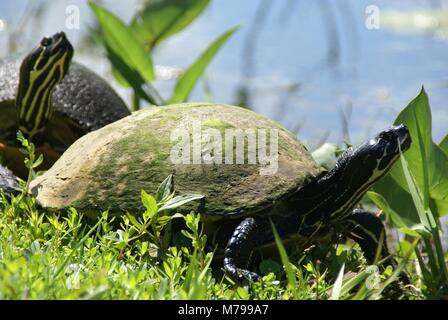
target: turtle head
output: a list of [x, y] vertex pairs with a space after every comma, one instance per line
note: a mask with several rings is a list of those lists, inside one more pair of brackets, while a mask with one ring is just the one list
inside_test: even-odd
[[411, 144], [411, 139], [409, 131], [405, 125], [398, 125], [385, 130], [381, 132], [373, 138], [365, 142], [353, 150], [350, 162], [353, 162], [352, 165], [363, 169], [372, 177], [367, 181], [374, 180], [388, 172], [391, 167], [398, 158], [401, 152], [408, 150]]
[[64, 77], [68, 73], [69, 65], [75, 51], [63, 32], [59, 32], [50, 37], [44, 37], [41, 41], [23, 60], [20, 69], [19, 82], [19, 86], [16, 98], [16, 105], [19, 128], [29, 140], [35, 140], [43, 132], [52, 113], [52, 94], [55, 87]]
[[369, 140], [356, 147], [349, 148], [339, 157], [335, 167], [332, 172], [338, 182], [352, 194], [365, 193], [371, 185], [387, 173], [395, 162], [399, 157], [401, 152], [407, 151], [411, 144], [411, 139], [408, 128], [403, 125], [398, 125], [385, 130]]
[[403, 125], [399, 125], [380, 132], [378, 135], [356, 147], [348, 148], [338, 159], [334, 168], [327, 173], [323, 173], [319, 178], [301, 191], [299, 196], [308, 199], [313, 198], [309, 205], [307, 223], [311, 225], [324, 217], [331, 219], [341, 219], [351, 214], [353, 208], [367, 191], [371, 185], [387, 173], [395, 162], [399, 157], [401, 152], [407, 151], [411, 144], [411, 138], [407, 127]]
[[398, 125], [385, 130], [381, 132], [372, 138], [358, 146], [347, 149], [339, 158], [336, 165], [335, 171], [343, 176], [348, 176], [350, 181], [351, 187], [355, 189], [363, 188], [367, 185], [370, 185], [382, 176], [387, 173], [398, 158], [401, 152], [407, 151], [411, 144], [411, 139], [408, 128], [403, 125]]

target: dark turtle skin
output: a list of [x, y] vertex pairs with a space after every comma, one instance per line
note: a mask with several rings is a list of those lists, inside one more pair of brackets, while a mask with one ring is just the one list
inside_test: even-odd
[[[87, 68], [75, 62], [71, 62], [68, 74], [56, 86], [52, 95], [53, 113], [43, 134], [38, 141], [32, 141], [36, 144], [37, 152], [45, 154], [45, 163], [37, 169], [43, 170], [48, 169], [71, 144], [83, 135], [120, 119], [130, 114], [129, 110], [121, 99], [105, 80]], [[0, 61], [0, 154], [3, 158], [2, 163], [10, 168], [16, 174], [23, 177], [27, 174], [23, 164], [23, 157], [17, 148], [16, 134], [18, 130], [15, 101], [19, 83], [19, 71], [25, 55], [17, 55], [19, 56], [6, 58]]]
[[[335, 240], [337, 235], [346, 235], [359, 244], [369, 262], [373, 261], [384, 232], [384, 227], [380, 219], [367, 211], [356, 208], [357, 204], [373, 183], [386, 174], [399, 157], [400, 151], [405, 151], [410, 147], [411, 139], [408, 129], [402, 125], [385, 130], [359, 146], [347, 149], [338, 159], [334, 168], [327, 172], [318, 166], [304, 146], [289, 132], [276, 123], [249, 110], [227, 105], [189, 103], [141, 110], [123, 119], [88, 134], [76, 141], [48, 171], [31, 182], [30, 189], [40, 205], [50, 210], [61, 210], [73, 206], [88, 216], [95, 217], [106, 209], [111, 214], [121, 215], [125, 212], [136, 214], [143, 211], [139, 194], [143, 190], [151, 194], [156, 194], [158, 185], [171, 173], [178, 194], [192, 193], [206, 196], [200, 203], [188, 205], [184, 212], [199, 211], [211, 248], [217, 248], [215, 257], [221, 257], [225, 271], [231, 276], [245, 278], [253, 281], [261, 279], [258, 274], [250, 270], [249, 263], [253, 252], [273, 245], [273, 224], [282, 239], [310, 243], [326, 239]], [[186, 164], [173, 162], [170, 157], [174, 142], [171, 135], [176, 126], [188, 128], [198, 120], [203, 126], [222, 132], [228, 128], [278, 128], [278, 170], [271, 175], [259, 175], [260, 164]], [[381, 255], [387, 265], [396, 263], [389, 255], [386, 243], [382, 242]]]
[[[248, 265], [253, 249], [268, 243], [272, 243], [274, 239], [272, 228], [273, 224], [281, 237], [285, 239], [298, 238], [304, 243], [311, 243], [324, 239], [335, 239], [337, 235], [342, 235], [350, 238], [359, 244], [368, 262], [373, 263], [381, 240], [380, 258], [385, 260], [383, 266], [396, 266], [395, 260], [390, 256], [385, 237], [385, 230], [381, 219], [370, 212], [355, 207], [370, 187], [374, 183], [387, 173], [399, 156], [399, 152], [408, 150], [411, 144], [411, 138], [408, 130], [405, 126], [401, 125], [384, 131], [357, 147], [347, 149], [338, 159], [334, 168], [328, 172], [324, 172], [318, 177], [286, 197], [257, 215], [245, 218], [237, 224], [233, 232], [227, 231], [231, 235], [224, 252], [224, 269], [230, 274], [244, 277], [250, 280], [261, 280], [259, 275], [248, 270]], [[407, 282], [407, 276], [401, 272], [400, 280]], [[225, 230], [223, 225], [221, 232]], [[284, 213], [279, 214], [278, 210]]]

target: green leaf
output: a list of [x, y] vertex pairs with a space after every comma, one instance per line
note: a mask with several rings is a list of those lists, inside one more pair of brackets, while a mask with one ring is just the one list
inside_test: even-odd
[[280, 256], [280, 257], [285, 269], [289, 285], [293, 291], [293, 293], [296, 300], [297, 298], [297, 286], [296, 277], [287, 254], [280, 237], [274, 225], [271, 220], [271, 226], [274, 236], [275, 242], [277, 246]]
[[41, 165], [42, 164], [44, 159], [42, 154], [40, 154], [37, 160], [33, 163], [32, 168], [35, 168]]
[[415, 225], [420, 224], [420, 220], [412, 200], [412, 197], [409, 192], [402, 188], [390, 174], [388, 174], [378, 181], [372, 188], [374, 192], [368, 192], [367, 194], [372, 201], [381, 209], [383, 210], [394, 227], [399, 228], [406, 227], [411, 228]]
[[[448, 190], [448, 155], [444, 152], [448, 147], [448, 136], [441, 143], [439, 148], [432, 140], [431, 133], [432, 128], [431, 119], [431, 112], [426, 92], [422, 89], [420, 94], [404, 109], [400, 113], [394, 124], [405, 124], [409, 129], [412, 140], [412, 144], [409, 150], [405, 152], [404, 156], [410, 171], [415, 180], [417, 188], [421, 194], [424, 209], [428, 208], [431, 198], [435, 200], [438, 207], [443, 208], [448, 208], [448, 196], [446, 190]], [[390, 172], [394, 178], [400, 185], [404, 189], [409, 192], [407, 180], [404, 175], [404, 171], [399, 166], [395, 166]], [[440, 214], [446, 214], [448, 212], [444, 209]]]
[[190, 24], [201, 14], [211, 1], [207, 0], [155, 0], [147, 1], [142, 9], [136, 15], [131, 23], [131, 27], [139, 38], [145, 45], [146, 49], [150, 51], [164, 40], [186, 28]]
[[183, 194], [185, 195], [180, 195], [173, 198], [167, 201], [160, 209], [160, 211], [168, 210], [172, 210], [177, 208], [187, 203], [196, 200], [205, 198], [204, 197], [204, 195], [196, 194]]
[[343, 279], [344, 273], [345, 263], [344, 263], [341, 268], [339, 272], [333, 287], [332, 292], [330, 299], [331, 300], [339, 300], [342, 288]]
[[157, 222], [160, 226], [164, 227], [167, 223], [171, 221], [173, 217], [171, 216], [160, 216], [159, 218], [158, 216]]
[[173, 176], [171, 173], [160, 185], [157, 190], [156, 195], [157, 202], [160, 202], [165, 199], [169, 197], [174, 191]]
[[[371, 200], [375, 203], [375, 205], [379, 207], [390, 219], [394, 227], [398, 228], [405, 233], [412, 236], [419, 236], [419, 233], [412, 229], [414, 226], [419, 225], [418, 216], [416, 220], [411, 222], [409, 220], [405, 219], [390, 206], [388, 202], [381, 194], [371, 191], [370, 190], [367, 194]], [[413, 211], [415, 211], [414, 206], [412, 206]], [[405, 191], [400, 188], [403, 192]], [[408, 193], [405, 194], [408, 195]]]
[[356, 287], [365, 281], [368, 276], [368, 274], [365, 269], [357, 274], [343, 282], [343, 284], [340, 291], [340, 296], [343, 296], [347, 294], [351, 291]]
[[150, 55], [146, 52], [131, 28], [129, 27], [116, 16], [107, 10], [93, 2], [88, 3], [95, 14], [102, 29], [106, 46], [110, 50], [116, 55], [130, 68], [134, 71], [139, 73], [142, 78], [147, 81], [151, 81], [155, 79], [153, 65]]
[[150, 94], [148, 94], [144, 88], [146, 81], [142, 77], [139, 72], [133, 69], [117, 54], [110, 48], [106, 44], [106, 49], [108, 58], [112, 64], [113, 68], [112, 72], [118, 82], [126, 87], [130, 85], [138, 96], [144, 99], [150, 103], [154, 105], [158, 105], [156, 99]]
[[229, 30], [216, 39], [196, 61], [188, 68], [178, 80], [175, 87], [173, 95], [168, 102], [173, 103], [183, 102], [187, 100], [190, 94], [194, 87], [206, 68], [219, 50], [224, 44], [236, 31], [239, 27], [234, 27]]
[[148, 194], [143, 190], [141, 190], [141, 198], [142, 202], [145, 207], [150, 218], [152, 218], [158, 210], [158, 207], [156, 201], [152, 196]]
[[248, 290], [243, 287], [238, 287], [236, 291], [240, 299], [244, 300], [248, 300], [250, 297], [247, 291]]
[[421, 222], [427, 229], [429, 231], [436, 227], [436, 222], [430, 209], [428, 203], [428, 207], [425, 207], [423, 202], [421, 193], [413, 176], [408, 168], [408, 166], [403, 154], [400, 152], [400, 157], [402, 166], [407, 184], [413, 201]]
[[446, 135], [444, 139], [440, 142], [439, 146], [442, 151], [444, 151], [445, 154], [448, 155], [448, 135]]
[[143, 226], [136, 218], [136, 217], [129, 213], [126, 214], [131, 223], [138, 228], [141, 229], [143, 228]]
[[[421, 192], [423, 209], [429, 208], [429, 200], [430, 180], [429, 166], [432, 155], [431, 124], [431, 113], [427, 95], [423, 87], [420, 94], [410, 102], [408, 106], [401, 111], [394, 123], [395, 125], [404, 124], [408, 127], [412, 140], [411, 148], [405, 152], [405, 157], [406, 161], [409, 165], [409, 169], [413, 176], [417, 187]], [[391, 173], [395, 180], [403, 187], [407, 190], [408, 184], [404, 172], [399, 166], [394, 166]]]
[[434, 200], [440, 210], [438, 210], [439, 215], [442, 216], [448, 213], [448, 172], [448, 156], [442, 149], [442, 148], [434, 144], [433, 145], [433, 157], [431, 161], [431, 196]]

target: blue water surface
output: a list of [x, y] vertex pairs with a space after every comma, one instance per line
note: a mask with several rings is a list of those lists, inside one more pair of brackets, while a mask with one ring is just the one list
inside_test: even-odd
[[[402, 32], [380, 25], [379, 29], [368, 30], [365, 25], [367, 5], [376, 5], [381, 15], [391, 10], [399, 10], [406, 13], [421, 10], [437, 10], [448, 13], [448, 1], [398, 0], [341, 0], [337, 1], [261, 0], [212, 0], [205, 13], [183, 32], [165, 42], [153, 56], [156, 65], [186, 67], [217, 37], [227, 29], [239, 24], [240, 29], [216, 57], [206, 74], [214, 101], [233, 104], [239, 101], [237, 93], [243, 86], [249, 90], [249, 103], [253, 109], [278, 121], [290, 129], [295, 131], [313, 147], [326, 140], [341, 143], [343, 139], [341, 113], [350, 114], [348, 125], [351, 141], [355, 143], [379, 130], [391, 125], [397, 114], [424, 86], [429, 95], [433, 114], [433, 135], [435, 141], [440, 141], [448, 132], [448, 108], [446, 103], [448, 96], [448, 41], [436, 37], [430, 32]], [[29, 1], [17, 0], [0, 2], [0, 17], [7, 25], [0, 33], [0, 56], [8, 54], [8, 32], [22, 24], [24, 28], [17, 49], [27, 50], [37, 37], [63, 29], [77, 46], [95, 21], [86, 1], [31, 1], [35, 3], [46, 3], [48, 9], [33, 23], [21, 20]], [[107, 59], [99, 52], [77, 51], [76, 58], [111, 80]], [[140, 1], [107, 0], [101, 3], [126, 21], [130, 20]], [[67, 5], [77, 5], [80, 10], [80, 30], [71, 30], [65, 26]], [[164, 98], [168, 98], [174, 85], [175, 80], [158, 80], [155, 84]], [[208, 97], [204, 92], [204, 85], [199, 83], [189, 100], [203, 101]], [[129, 102], [130, 93], [114, 84], [121, 95]]]

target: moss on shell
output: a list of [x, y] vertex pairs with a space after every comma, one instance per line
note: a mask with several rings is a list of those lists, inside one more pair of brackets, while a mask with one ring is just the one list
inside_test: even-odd
[[[175, 188], [178, 193], [200, 193], [206, 195], [205, 207], [200, 208], [210, 215], [245, 214], [270, 206], [275, 200], [295, 189], [311, 177], [319, 173], [320, 169], [300, 142], [289, 132], [275, 122], [249, 110], [233, 106], [205, 104], [198, 103], [173, 105], [142, 110], [132, 115], [85, 136], [72, 145], [55, 165], [48, 172], [33, 183], [34, 192], [38, 193], [38, 199], [45, 206], [59, 208], [71, 205], [83, 210], [91, 212], [108, 209], [113, 212], [141, 212], [140, 190], [144, 190], [154, 195], [158, 186], [170, 173], [174, 173]], [[176, 164], [171, 161], [170, 154], [176, 141], [171, 141], [173, 130], [177, 128], [187, 128], [189, 137], [192, 136], [192, 124], [199, 121], [203, 128], [214, 128], [222, 131], [229, 128], [251, 128], [278, 129], [278, 170], [272, 175], [260, 175], [260, 164], [215, 164]]]

